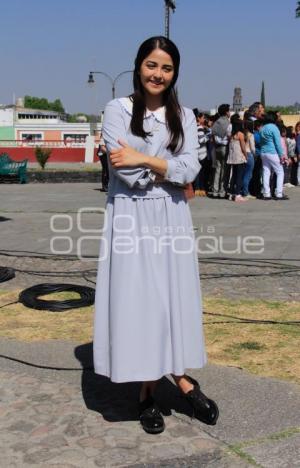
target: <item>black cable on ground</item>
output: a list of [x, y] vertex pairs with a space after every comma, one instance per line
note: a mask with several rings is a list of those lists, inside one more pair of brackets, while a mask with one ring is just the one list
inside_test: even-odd
[[[54, 312], [61, 312], [66, 310], [88, 306], [94, 304], [95, 300], [95, 289], [88, 287], [79, 285], [67, 284], [56, 284], [47, 283], [43, 284], [40, 284], [26, 289], [21, 292], [19, 296], [19, 302], [28, 307], [33, 309], [53, 311]], [[67, 292], [65, 291], [78, 293], [80, 295], [80, 299], [59, 300], [47, 300], [39, 299], [40, 296], [47, 295], [52, 293]]]
[[1, 267], [0, 265], [0, 283], [7, 281], [15, 277], [15, 271], [13, 268], [5, 267]]
[[216, 313], [212, 313], [204, 311], [203, 313], [206, 315], [223, 317], [230, 318], [234, 319], [236, 321], [227, 321], [221, 322], [223, 321], [216, 322], [206, 322], [206, 324], [228, 323], [237, 324], [245, 323], [252, 324], [259, 324], [280, 325], [296, 325], [300, 324], [300, 321], [278, 321], [272, 320], [256, 319], [252, 319], [235, 316], [224, 314]]
[[[13, 251], [7, 250], [0, 250], [0, 256], [10, 257], [17, 258], [33, 258], [50, 260], [55, 261], [78, 261], [78, 256], [74, 254], [73, 255], [69, 254], [63, 254], [55, 255], [57, 254], [48, 253], [40, 254], [36, 252], [28, 251], [23, 250], [19, 251], [14, 250], [12, 254], [11, 252]], [[86, 255], [85, 258], [89, 258], [92, 259], [96, 256], [92, 255]], [[21, 255], [16, 255], [19, 253]], [[29, 255], [32, 254], [34, 255]]]
[[16, 301], [2, 305], [1, 307], [0, 305], [0, 309], [11, 305], [19, 303], [18, 299], [17, 301]]
[[8, 356], [4, 355], [0, 355], [0, 359], [1, 358], [15, 362], [26, 365], [30, 367], [49, 370], [64, 371], [73, 371], [94, 370], [94, 367], [90, 367], [72, 368], [54, 367], [41, 365], [22, 360]]
[[235, 273], [237, 274], [229, 273], [222, 273], [218, 274], [210, 273], [212, 274], [207, 273], [203, 273], [199, 275], [203, 280], [206, 279], [214, 279], [231, 278], [252, 277], [257, 277], [278, 276], [284, 275], [287, 277], [296, 277], [300, 276], [300, 269], [293, 269], [291, 270], [285, 270], [273, 272], [261, 273]]
[[84, 270], [68, 271], [70, 270], [62, 271], [45, 271], [29, 270], [25, 270], [17, 269], [16, 267], [15, 271], [20, 273], [25, 274], [36, 276], [58, 277], [66, 277], [64, 276], [73, 277], [81, 277], [85, 275], [91, 275], [95, 276], [97, 272], [98, 271], [94, 269], [88, 270]]

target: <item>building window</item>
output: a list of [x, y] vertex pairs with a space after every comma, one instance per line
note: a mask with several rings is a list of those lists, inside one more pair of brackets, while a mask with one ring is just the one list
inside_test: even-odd
[[30, 142], [38, 141], [42, 140], [42, 134], [24, 133], [21, 134], [21, 139]]
[[63, 137], [64, 141], [69, 141], [71, 140], [76, 143], [85, 143], [86, 139], [86, 137], [89, 135], [87, 134], [64, 134]]

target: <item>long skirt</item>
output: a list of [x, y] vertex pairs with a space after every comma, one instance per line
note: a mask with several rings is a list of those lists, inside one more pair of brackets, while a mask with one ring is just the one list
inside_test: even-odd
[[157, 380], [168, 374], [183, 375], [186, 368], [202, 368], [206, 362], [206, 357], [202, 327], [202, 309], [199, 273], [193, 226], [189, 207], [183, 193], [177, 195], [158, 198], [148, 198], [108, 197], [106, 209], [106, 217], [101, 240], [96, 291], [94, 333], [94, 367], [97, 374], [107, 376], [114, 382], [145, 381]]

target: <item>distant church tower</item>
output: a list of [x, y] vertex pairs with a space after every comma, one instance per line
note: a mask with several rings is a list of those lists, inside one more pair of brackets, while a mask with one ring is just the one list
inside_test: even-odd
[[235, 113], [239, 113], [241, 110], [242, 112], [242, 94], [241, 89], [240, 87], [236, 87], [235, 89], [234, 87], [233, 105], [233, 112]]

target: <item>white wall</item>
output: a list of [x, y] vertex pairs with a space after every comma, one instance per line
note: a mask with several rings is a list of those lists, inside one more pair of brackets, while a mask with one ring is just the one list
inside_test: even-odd
[[0, 109], [0, 126], [13, 126], [14, 120], [14, 110], [12, 109]]

